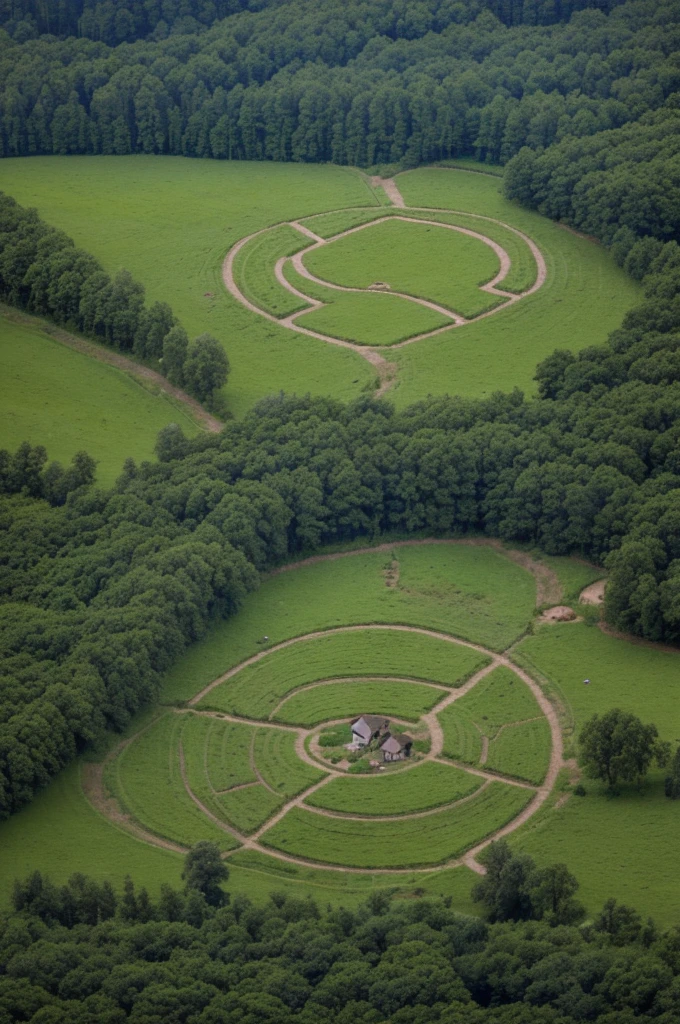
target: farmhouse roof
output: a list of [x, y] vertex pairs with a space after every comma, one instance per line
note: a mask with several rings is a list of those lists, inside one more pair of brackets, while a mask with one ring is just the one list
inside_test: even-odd
[[353, 720], [351, 724], [352, 731], [362, 736], [369, 735], [386, 730], [389, 725], [389, 721], [381, 716], [370, 715], [366, 715]]
[[391, 735], [381, 744], [381, 749], [389, 753], [397, 753], [414, 742], [408, 734], [399, 734]]

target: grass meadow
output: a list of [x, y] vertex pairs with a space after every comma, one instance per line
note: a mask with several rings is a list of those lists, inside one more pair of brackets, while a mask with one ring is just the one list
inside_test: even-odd
[[41, 329], [41, 322], [0, 306], [0, 446], [13, 451], [24, 441], [45, 446], [49, 459], [68, 464], [76, 451], [85, 450], [97, 461], [97, 482], [106, 488], [114, 483], [129, 456], [138, 462], [154, 459], [153, 450], [158, 432], [170, 422], [179, 423], [187, 436], [196, 434], [199, 428], [187, 414], [162, 394], [154, 394], [120, 370], [67, 347]]
[[[388, 292], [341, 292], [330, 289], [322, 289], [318, 286], [313, 286], [314, 296], [328, 304], [303, 314], [297, 322], [301, 326], [335, 338], [369, 346], [389, 346], [412, 337], [441, 328], [450, 322], [449, 318], [435, 311]], [[312, 295], [306, 279], [292, 272], [296, 279], [286, 270], [286, 278], [304, 293]]]
[[528, 791], [499, 782], [493, 782], [459, 808], [437, 811], [416, 820], [392, 821], [358, 821], [340, 817], [327, 817], [294, 806], [283, 819], [262, 835], [261, 842], [266, 845], [300, 857], [349, 867], [382, 868], [436, 865], [458, 856], [515, 817], [526, 804], [532, 794]]
[[547, 721], [544, 717], [529, 721], [512, 723], [501, 729], [489, 744], [486, 766], [491, 770], [539, 785], [544, 779], [549, 766], [552, 743], [550, 729]]
[[316, 770], [298, 758], [295, 749], [295, 737], [293, 733], [271, 728], [263, 728], [257, 730], [254, 748], [254, 757], [257, 768], [265, 784], [282, 797], [291, 798], [322, 779], [325, 774], [322, 770]]
[[443, 690], [430, 686], [404, 681], [385, 680], [380, 682], [372, 681], [342, 682], [320, 686], [294, 694], [283, 703], [273, 716], [274, 720], [309, 727], [325, 721], [360, 714], [383, 714], [414, 722], [446, 695]]
[[[335, 560], [306, 565], [268, 577], [256, 592], [248, 596], [236, 617], [216, 625], [183, 656], [165, 678], [161, 698], [167, 703], [189, 699], [212, 680], [262, 649], [261, 639], [267, 634], [271, 645], [316, 630], [363, 623], [405, 623], [440, 631], [502, 651], [521, 636], [529, 626], [536, 601], [534, 577], [495, 549], [484, 546], [434, 543], [339, 557]], [[399, 585], [387, 587], [385, 573], [395, 560], [399, 563]]]
[[[298, 687], [322, 680], [337, 678], [375, 676], [393, 677], [400, 675], [454, 687], [487, 663], [488, 658], [469, 648], [453, 645], [448, 641], [424, 635], [389, 629], [370, 629], [342, 632], [305, 640], [271, 653], [256, 663], [246, 666], [232, 678], [214, 688], [198, 703], [200, 708], [226, 712], [244, 717], [266, 719], [287, 694]], [[431, 702], [414, 686], [412, 708]], [[405, 694], [403, 699], [408, 702], [410, 698]]]
[[448, 228], [391, 219], [339, 238], [322, 247], [311, 250], [304, 258], [304, 265], [316, 276], [345, 287], [368, 288], [373, 282], [387, 282], [392, 290], [436, 302], [466, 317], [472, 317], [500, 302], [478, 287], [494, 278], [500, 266], [496, 253], [481, 241]]
[[[224, 342], [233, 369], [224, 394], [230, 409], [239, 417], [262, 396], [279, 391], [326, 394], [347, 400], [374, 386], [374, 369], [357, 353], [288, 331], [244, 308], [224, 291], [220, 267], [228, 249], [242, 237], [279, 222], [352, 207], [381, 210], [380, 200], [361, 173], [352, 169], [318, 165], [203, 161], [172, 157], [68, 157], [4, 159], [0, 168], [0, 187], [25, 205], [35, 206], [47, 221], [64, 230], [99, 259], [111, 273], [125, 265], [146, 287], [149, 300], [169, 301], [192, 336], [209, 330]], [[517, 386], [530, 393], [536, 389], [533, 377], [536, 363], [558, 347], [574, 349], [602, 343], [640, 296], [640, 287], [619, 269], [603, 248], [503, 199], [499, 178], [452, 169], [422, 169], [398, 175], [397, 182], [407, 204], [496, 217], [529, 233], [541, 247], [548, 265], [548, 282], [537, 294], [482, 322], [470, 324], [395, 352], [399, 376], [389, 397], [400, 407], [431, 394], [455, 393], [477, 398]]]
[[373, 368], [356, 353], [293, 334], [247, 310], [226, 293], [220, 272], [226, 252], [241, 238], [279, 222], [348, 206], [379, 206], [361, 173], [337, 167], [288, 164], [200, 161], [169, 156], [91, 157], [69, 156], [3, 161], [0, 170], [0, 188], [24, 205], [36, 207], [47, 222], [67, 232], [79, 245], [93, 253], [110, 273], [124, 266], [145, 285], [148, 300], [168, 301], [192, 338], [207, 330], [223, 341], [233, 368], [224, 394], [229, 408], [239, 417], [261, 397], [279, 391], [332, 395], [346, 400], [357, 396], [375, 377]]
[[273, 272], [275, 265], [279, 258], [293, 255], [309, 244], [309, 239], [296, 229], [284, 224], [258, 235], [252, 239], [238, 252], [234, 261], [234, 276], [237, 284], [243, 294], [253, 303], [276, 317], [283, 317], [305, 308], [308, 304], [291, 293], [278, 282]]
[[371, 816], [404, 814], [427, 810], [456, 801], [471, 794], [481, 787], [483, 780], [455, 767], [433, 762], [424, 762], [409, 770], [377, 776], [346, 776], [334, 779], [311, 795], [304, 803], [341, 813]]

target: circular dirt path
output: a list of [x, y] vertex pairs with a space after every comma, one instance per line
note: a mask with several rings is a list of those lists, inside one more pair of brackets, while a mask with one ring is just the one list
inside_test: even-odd
[[297, 321], [306, 314], [327, 305], [303, 293], [288, 282], [283, 272], [283, 266], [289, 259], [300, 274], [311, 281], [336, 290], [377, 294], [392, 294], [427, 307], [449, 317], [451, 323], [386, 347], [390, 349], [397, 349], [495, 314], [542, 288], [547, 276], [547, 269], [544, 257], [535, 242], [520, 230], [492, 217], [442, 208], [406, 207], [394, 179], [372, 179], [373, 183], [381, 186], [397, 209], [470, 216], [479, 220], [499, 225], [521, 238], [529, 248], [536, 264], [537, 272], [533, 286], [520, 293], [512, 293], [497, 288], [506, 277], [512, 265], [507, 252], [497, 243], [488, 237], [469, 229], [436, 221], [397, 215], [397, 219], [449, 229], [477, 238], [494, 249], [500, 260], [500, 270], [491, 282], [480, 286], [480, 290], [506, 299], [503, 303], [469, 320], [435, 303], [398, 292], [342, 287], [315, 277], [304, 267], [303, 258], [307, 252], [395, 217], [386, 216], [346, 230], [328, 239], [324, 239], [306, 226], [295, 220], [283, 222], [311, 239], [312, 244], [292, 257], [283, 257], [277, 261], [274, 270], [277, 281], [292, 295], [307, 302], [308, 308], [279, 319], [257, 306], [244, 295], [236, 283], [233, 269], [236, 256], [249, 241], [278, 225], [271, 225], [239, 240], [228, 252], [223, 265], [223, 281], [227, 290], [239, 302], [254, 313], [283, 327], [327, 343], [350, 349], [363, 357], [375, 367], [380, 381], [375, 397], [381, 397], [393, 384], [397, 368], [378, 349], [337, 338], [304, 327]]
[[[530, 790], [534, 793], [533, 799], [513, 820], [475, 845], [462, 856], [437, 865], [399, 868], [363, 868], [343, 866], [283, 853], [260, 842], [261, 837], [277, 824], [295, 806], [329, 817], [368, 820], [365, 816], [344, 815], [305, 805], [304, 801], [318, 789], [345, 774], [321, 764], [307, 753], [305, 742], [318, 728], [306, 729], [219, 712], [197, 712], [225, 720], [267, 728], [279, 729], [296, 733], [296, 752], [307, 763], [326, 772], [324, 778], [285, 802], [281, 808], [251, 835], [245, 835], [217, 818], [191, 790], [186, 773], [181, 740], [179, 751], [181, 774], [186, 791], [192, 800], [211, 821], [240, 844], [236, 849], [225, 852], [225, 858], [242, 849], [251, 849], [285, 862], [324, 870], [360, 874], [428, 874], [462, 865], [480, 874], [486, 871], [476, 858], [491, 842], [516, 830], [538, 811], [550, 794], [558, 774], [564, 765], [562, 737], [556, 712], [535, 681], [506, 655], [438, 631], [412, 626], [392, 624], [367, 624], [320, 630], [284, 641], [245, 660], [216, 679], [191, 699], [186, 710], [175, 713], [190, 713], [198, 702], [213, 689], [245, 668], [277, 650], [311, 639], [346, 632], [378, 629], [413, 633], [428, 636], [477, 651], [490, 659], [490, 663], [455, 690], [448, 690], [432, 710], [421, 716], [431, 734], [431, 750], [419, 763], [429, 760], [452, 765], [457, 763], [441, 757], [445, 738], [436, 715], [467, 693], [493, 670], [502, 665], [508, 668], [529, 687], [550, 727], [552, 746], [549, 768], [542, 784], [537, 787], [502, 774], [461, 764], [457, 766], [483, 778], [487, 786], [493, 779]], [[184, 852], [184, 848], [149, 832], [120, 811], [116, 802], [106, 793], [103, 781], [103, 765], [97, 765], [90, 774], [85, 792], [95, 807], [115, 823], [145, 841], [164, 848]], [[400, 821], [439, 813], [446, 808], [440, 807], [424, 812], [398, 815]], [[108, 758], [116, 756], [131, 740], [125, 740]]]

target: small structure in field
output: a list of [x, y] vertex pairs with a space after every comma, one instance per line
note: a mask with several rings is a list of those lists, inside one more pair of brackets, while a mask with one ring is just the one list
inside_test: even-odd
[[365, 715], [351, 722], [352, 742], [350, 746], [356, 749], [370, 745], [373, 741], [378, 739], [388, 733], [389, 725], [389, 720], [380, 716], [370, 715]]
[[389, 735], [380, 746], [384, 761], [400, 761], [410, 756], [413, 740], [410, 736], [404, 733], [404, 734]]

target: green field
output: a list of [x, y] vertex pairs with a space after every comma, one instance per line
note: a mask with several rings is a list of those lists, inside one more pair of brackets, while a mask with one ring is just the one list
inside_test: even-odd
[[549, 724], [545, 718], [535, 720], [513, 723], [503, 728], [489, 744], [486, 766], [493, 771], [540, 785], [544, 779], [549, 766], [552, 743]]
[[[527, 244], [514, 232], [506, 227], [477, 215], [410, 209], [407, 216], [469, 228], [496, 241], [506, 250], [511, 260], [511, 269], [500, 286], [504, 290], [519, 293], [529, 288], [535, 282], [537, 270], [535, 260]], [[351, 228], [388, 215], [396, 217], [404, 215], [404, 211], [396, 208], [366, 210], [356, 209], [320, 215], [306, 220], [305, 225], [322, 237], [328, 239]]]
[[308, 727], [330, 720], [352, 716], [360, 713], [390, 715], [409, 721], [415, 721], [446, 695], [445, 691], [427, 685], [386, 680], [382, 682], [363, 681], [354, 683], [346, 682], [320, 686], [295, 694], [286, 700], [273, 716], [275, 720]]
[[49, 459], [68, 464], [76, 451], [85, 450], [97, 461], [97, 482], [103, 486], [111, 486], [120, 473], [127, 457], [139, 462], [152, 459], [157, 433], [170, 422], [179, 423], [187, 436], [195, 435], [199, 428], [186, 413], [162, 394], [154, 394], [123, 372], [64, 345], [41, 329], [42, 322], [10, 310], [4, 315], [0, 306], [0, 446], [14, 451], [23, 441], [43, 445], [47, 450]]
[[454, 767], [432, 762], [425, 762], [414, 768], [377, 777], [346, 776], [335, 779], [312, 794], [305, 802], [311, 805], [346, 814], [371, 816], [405, 814], [422, 811], [453, 802], [469, 795], [482, 786], [482, 779]]
[[322, 779], [326, 773], [313, 768], [298, 757], [295, 748], [295, 736], [292, 732], [271, 728], [264, 728], [257, 731], [254, 748], [255, 761], [263, 781], [277, 794], [290, 799]]
[[550, 728], [531, 692], [521, 679], [506, 667], [499, 667], [483, 679], [468, 693], [444, 709], [438, 717], [444, 732], [444, 755], [456, 760], [472, 764], [480, 763], [482, 755], [482, 736], [489, 740], [487, 757], [484, 763], [490, 770], [539, 784], [547, 772], [551, 748]]
[[494, 781], [459, 808], [434, 812], [415, 821], [357, 821], [339, 817], [328, 817], [296, 807], [261, 837], [262, 844], [305, 858], [338, 865], [370, 868], [436, 865], [458, 856], [515, 817], [526, 804], [532, 794], [528, 791]]
[[[388, 346], [418, 335], [438, 329], [452, 322], [446, 316], [423, 306], [387, 292], [355, 293], [325, 289], [326, 294], [323, 300], [329, 304], [305, 314], [296, 322], [301, 326], [332, 337], [362, 345], [379, 346]], [[287, 279], [305, 293], [312, 295], [305, 279], [298, 276], [296, 283], [286, 271]], [[321, 297], [317, 285], [314, 297]]]
[[[374, 384], [374, 368], [357, 353], [291, 332], [244, 308], [225, 292], [220, 267], [229, 248], [251, 233], [286, 220], [355, 207], [380, 210], [378, 199], [360, 172], [335, 166], [190, 160], [177, 157], [74, 157], [4, 159], [0, 168], [0, 187], [25, 205], [35, 206], [48, 222], [68, 232], [80, 246], [92, 252], [111, 273], [125, 265], [146, 287], [148, 300], [168, 301], [192, 337], [208, 330], [224, 341], [233, 369], [224, 393], [230, 409], [240, 416], [260, 397], [280, 391], [331, 395], [348, 400]], [[619, 269], [604, 249], [502, 199], [499, 178], [458, 170], [422, 169], [398, 175], [396, 180], [407, 204], [496, 217], [527, 232], [538, 243], [548, 263], [548, 281], [538, 293], [478, 324], [471, 324], [394, 352], [399, 372], [391, 397], [399, 407], [431, 394], [482, 396], [517, 386], [532, 394], [535, 365], [557, 347], [574, 349], [602, 343], [640, 296], [639, 286]]]
[[452, 644], [448, 641], [419, 634], [391, 629], [370, 629], [346, 631], [301, 641], [283, 649], [273, 652], [254, 664], [245, 667], [229, 680], [213, 688], [199, 703], [200, 708], [218, 710], [245, 717], [264, 719], [270, 715], [284, 696], [295, 688], [320, 680], [358, 676], [406, 676], [454, 686], [488, 663], [488, 658], [475, 651]]
[[250, 764], [250, 753], [254, 740], [256, 729], [247, 725], [223, 721], [211, 717], [203, 720], [209, 722], [206, 746], [206, 766], [211, 782], [217, 793], [242, 785], [256, 781], [256, 776]]
[[184, 788], [180, 772], [179, 757], [179, 742], [184, 723], [179, 715], [165, 714], [130, 742], [107, 768], [105, 781], [124, 809], [135, 819], [160, 837], [174, 841], [188, 847], [200, 839], [215, 841], [222, 850], [234, 849], [238, 844], [230, 835], [215, 824], [198, 808]]
[[236, 255], [233, 270], [236, 283], [244, 295], [257, 306], [277, 317], [282, 317], [305, 308], [308, 304], [294, 296], [278, 282], [274, 274], [274, 267], [279, 258], [292, 255], [308, 245], [310, 240], [297, 230], [287, 225], [281, 225], [258, 235], [247, 243]]
[[[305, 566], [267, 578], [256, 592], [247, 596], [237, 616], [216, 625], [184, 654], [165, 678], [161, 700], [168, 702], [188, 699], [221, 674], [263, 649], [258, 641], [266, 634], [272, 644], [313, 631], [366, 622], [407, 623], [444, 632], [502, 652], [528, 628], [537, 599], [533, 576], [499, 552], [487, 546], [437, 543], [393, 548], [390, 552], [357, 554]], [[399, 562], [399, 585], [386, 587], [385, 572], [395, 559]]]
[[347, 287], [368, 288], [373, 282], [386, 282], [392, 290], [436, 302], [468, 318], [475, 316], [501, 301], [479, 290], [479, 286], [495, 278], [500, 266], [498, 256], [490, 247], [478, 240], [446, 227], [436, 227], [430, 224], [416, 224], [393, 217], [386, 221], [352, 232], [306, 254], [303, 263], [312, 274], [333, 283]]
[[145, 285], [148, 301], [168, 301], [192, 338], [207, 330], [223, 341], [233, 369], [224, 392], [229, 409], [241, 416], [257, 399], [278, 391], [356, 397], [375, 375], [372, 367], [357, 354], [291, 332], [249, 311], [225, 292], [220, 269], [227, 252], [239, 239], [277, 223], [343, 207], [378, 204], [361, 173], [337, 167], [272, 163], [213, 161], [139, 155], [126, 157], [36, 157], [29, 160], [3, 160], [0, 169], [0, 187], [23, 205], [35, 206], [47, 222], [67, 232], [75, 242], [95, 255], [110, 273], [124, 266]]

